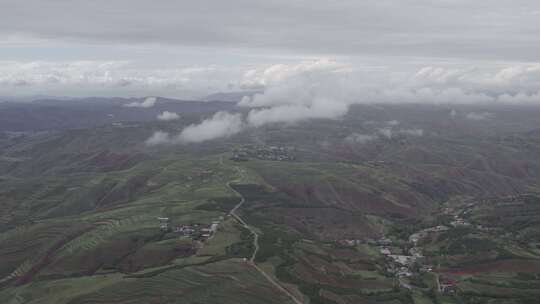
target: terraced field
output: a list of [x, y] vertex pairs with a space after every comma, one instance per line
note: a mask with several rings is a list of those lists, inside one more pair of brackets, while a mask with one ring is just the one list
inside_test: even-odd
[[[447, 109], [426, 108], [429, 117], [402, 106], [388, 107], [385, 111], [367, 106], [338, 121], [311, 121], [304, 124], [262, 127], [219, 141], [188, 145], [149, 147], [142, 143], [156, 129], [176, 132], [193, 120], [138, 124], [124, 128], [105, 126], [21, 136], [14, 142], [6, 137], [0, 143], [0, 283], [0, 303], [18, 304], [37, 303], [293, 303], [329, 304], [384, 303], [388, 304], [535, 303], [540, 289], [540, 200], [537, 193], [540, 188], [540, 133], [534, 132], [540, 116], [522, 112], [519, 125], [505, 120], [485, 122], [492, 130], [478, 123], [450, 121]], [[418, 264], [395, 266], [391, 256], [410, 256], [419, 252], [423, 255]], [[240, 148], [257, 146], [265, 155], [252, 153], [240, 161], [234, 155]], [[347, 140], [352, 133], [374, 135], [368, 144]], [[446, 228], [428, 233], [414, 244], [409, 238], [416, 232], [442, 226]], [[422, 136], [399, 133], [401, 126], [426, 129]], [[290, 151], [295, 156], [279, 161], [271, 151]], [[393, 128], [400, 136], [386, 137], [376, 132], [381, 128]], [[389, 126], [387, 121], [400, 118], [399, 125]], [[452, 285], [449, 292], [440, 287], [446, 283]]]
[[[44, 182], [33, 191], [19, 194], [23, 201], [7, 221], [13, 224], [24, 211], [30, 219], [24, 224], [0, 233], [1, 283], [4, 287], [1, 300], [16, 303], [54, 303], [95, 303], [102, 296], [106, 304], [123, 298], [126, 294], [119, 293], [116, 286], [107, 291], [106, 286], [119, 284], [122, 289], [144, 290], [138, 303], [147, 303], [160, 294], [169, 299], [173, 297], [181, 299], [187, 293], [194, 303], [208, 296], [218, 303], [227, 303], [228, 299], [217, 300], [208, 293], [205, 283], [223, 285], [227, 275], [234, 279], [229, 285], [220, 288], [245, 288], [235, 276], [255, 275], [243, 270], [242, 260], [233, 260], [244, 251], [240, 227], [229, 219], [222, 223], [218, 234], [201, 246], [188, 238], [161, 231], [157, 217], [170, 217], [172, 226], [193, 223], [208, 224], [221, 217], [225, 217], [229, 207], [219, 205], [214, 202], [228, 202], [227, 197], [237, 200], [226, 186], [226, 182], [236, 178], [237, 171], [221, 163], [219, 157], [186, 161], [184, 157], [163, 158], [159, 162], [142, 163], [130, 169], [106, 174], [90, 174], [63, 182], [71, 186], [55, 190]], [[205, 274], [204, 270], [181, 270], [188, 265], [202, 265], [210, 261], [218, 262], [233, 258], [228, 262], [223, 262], [223, 275]], [[269, 292], [271, 286], [264, 287], [264, 278], [262, 286], [238, 292], [238, 296], [252, 297], [261, 292]], [[92, 196], [95, 203], [86, 210], [75, 211], [70, 208], [74, 205], [80, 206], [82, 196]], [[54, 200], [54, 208], [27, 210], [26, 205], [35, 206], [37, 200], [40, 204]], [[168, 272], [184, 274], [191, 279], [173, 279], [167, 284]], [[57, 290], [62, 294], [33, 296], [43, 288]], [[83, 287], [91, 280], [100, 281], [95, 287], [88, 289]], [[140, 279], [126, 278], [127, 274], [145, 273]], [[28, 282], [39, 281], [30, 289]], [[218, 271], [219, 267], [212, 265], [210, 271]], [[194, 273], [198, 274], [201, 283], [195, 279]], [[61, 179], [55, 178], [55, 182], [62, 183]], [[257, 279], [248, 279], [253, 284]], [[95, 191], [96, 187], [106, 191]], [[111, 293], [118, 293], [114, 298]]]

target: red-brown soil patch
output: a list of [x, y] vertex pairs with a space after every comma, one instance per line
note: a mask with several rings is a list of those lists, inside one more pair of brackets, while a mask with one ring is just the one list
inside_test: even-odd
[[446, 269], [440, 269], [436, 272], [461, 275], [470, 274], [486, 273], [499, 272], [515, 272], [536, 273], [540, 273], [540, 260], [510, 259], [512, 260], [504, 260], [480, 264], [458, 268]]

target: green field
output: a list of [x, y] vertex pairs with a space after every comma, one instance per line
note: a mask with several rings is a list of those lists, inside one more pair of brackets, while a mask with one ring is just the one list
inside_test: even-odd
[[[186, 121], [136, 123], [133, 127], [117, 128], [109, 125], [0, 137], [0, 303], [119, 303], [293, 303], [293, 298], [309, 304], [385, 303], [390, 304], [463, 304], [535, 304], [540, 290], [540, 156], [539, 112], [517, 111], [512, 114], [520, 120], [485, 121], [486, 125], [450, 120], [445, 107], [423, 107], [421, 111], [398, 105], [380, 108], [368, 106], [356, 107], [341, 121], [312, 120], [301, 124], [268, 126], [246, 131], [232, 137], [205, 143], [154, 147], [146, 146], [143, 141], [156, 130], [178, 131], [200, 117], [189, 115]], [[425, 129], [424, 136], [401, 135], [392, 138], [378, 137], [367, 145], [344, 140], [352, 133], [375, 134], [394, 118], [406, 127]], [[410, 249], [418, 249], [424, 255], [418, 263], [404, 267], [382, 252], [391, 251], [391, 255], [412, 255]], [[415, 245], [408, 239], [414, 233], [442, 225], [448, 229], [428, 233]], [[235, 159], [234, 152], [245, 149], [249, 158]], [[438, 288], [443, 280], [454, 286], [447, 292]], [[169, 218], [168, 229], [160, 229], [160, 218]], [[280, 162], [272, 152], [291, 153]], [[208, 232], [213, 222], [218, 222], [215, 232]], [[233, 216], [229, 212], [243, 201]], [[184, 226], [194, 231], [179, 232]], [[253, 263], [249, 260], [258, 247]], [[468, 224], [453, 224], [457, 219]]]

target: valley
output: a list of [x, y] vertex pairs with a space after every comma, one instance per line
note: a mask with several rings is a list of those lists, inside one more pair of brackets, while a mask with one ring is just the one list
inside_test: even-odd
[[[540, 291], [540, 214], [540, 134], [538, 130], [540, 109], [512, 110], [521, 118], [519, 124], [503, 120], [479, 122], [452, 119], [447, 108], [440, 106], [409, 107], [389, 104], [382, 109], [370, 106], [358, 106], [342, 121], [311, 121], [296, 125], [270, 126], [246, 131], [232, 137], [198, 144], [147, 146], [144, 141], [157, 129], [178, 130], [212, 111], [191, 114], [186, 121], [160, 122], [130, 121], [130, 127], [120, 127], [114, 122], [88, 127], [5, 133], [1, 136], [0, 179], [0, 302], [9, 304], [38, 303], [341, 303], [433, 304], [444, 303], [535, 303]], [[459, 112], [478, 111], [474, 106], [460, 106]], [[415, 129], [425, 130], [421, 133], [403, 131]]]

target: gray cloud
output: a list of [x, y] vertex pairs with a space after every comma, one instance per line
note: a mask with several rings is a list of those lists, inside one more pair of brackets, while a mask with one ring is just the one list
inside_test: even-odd
[[[495, 99], [507, 103], [536, 103], [540, 95], [540, 38], [540, 2], [532, 0], [500, 0], [494, 5], [491, 1], [445, 0], [432, 1], [422, 0], [370, 0], [366, 1], [282, 0], [259, 2], [244, 0], [216, 1], [160, 1], [160, 5], [144, 0], [84, 1], [0, 0], [0, 95], [36, 94], [86, 96], [126, 95], [133, 96], [160, 95], [184, 98], [200, 98], [210, 93], [238, 90], [265, 90], [265, 95], [246, 102], [252, 106], [273, 103], [283, 95], [305, 100], [312, 94], [322, 99], [345, 100], [347, 95], [337, 96], [329, 90], [345, 89], [356, 98], [373, 102], [484, 102]], [[321, 109], [306, 103], [297, 106], [292, 110], [318, 117]], [[303, 84], [317, 85], [303, 93], [295, 88]], [[326, 60], [306, 62], [314, 58], [334, 58], [338, 61]], [[344, 108], [355, 102], [347, 100], [340, 105]]]
[[[436, 57], [486, 58], [490, 57], [508, 60], [537, 60], [540, 47], [538, 32], [540, 25], [540, 4], [534, 0], [499, 0], [495, 5], [492, 1], [443, 0], [437, 1], [415, 0], [404, 2], [400, 0], [336, 1], [314, 0], [280, 0], [261, 2], [242, 0], [218, 1], [205, 0], [197, 1], [160, 1], [159, 5], [145, 0], [83, 1], [4, 0], [0, 4], [0, 33], [7, 37], [18, 35], [33, 36], [48, 39], [132, 44], [143, 43], [242, 48], [285, 49], [303, 53], [332, 54], [365, 54]], [[48, 16], [45, 23], [42, 16]]]
[[[70, 96], [149, 96], [167, 96], [183, 98], [201, 98], [210, 93], [244, 90], [263, 92], [243, 99], [238, 105], [248, 108], [246, 118], [236, 114], [219, 114], [176, 135], [156, 133], [148, 143], [197, 142], [235, 134], [245, 127], [257, 127], [273, 123], [293, 123], [310, 119], [339, 119], [347, 113], [351, 105], [371, 103], [427, 103], [442, 104], [467, 103], [540, 104], [540, 2], [533, 0], [499, 0], [495, 5], [492, 1], [446, 0], [369, 0], [365, 1], [281, 0], [258, 2], [246, 0], [214, 1], [209, 0], [191, 1], [162, 0], [159, 4], [144, 0], [84, 1], [0, 0], [0, 95], [40, 94]], [[152, 107], [154, 102], [149, 100], [125, 105], [133, 107]], [[421, 136], [422, 132], [412, 129], [407, 134]]]

